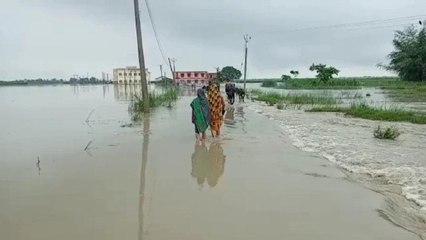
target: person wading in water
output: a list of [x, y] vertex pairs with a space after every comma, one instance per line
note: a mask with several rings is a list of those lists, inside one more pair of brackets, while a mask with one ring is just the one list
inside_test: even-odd
[[208, 99], [210, 107], [210, 120], [211, 132], [213, 137], [219, 137], [220, 135], [220, 131], [223, 121], [223, 116], [225, 112], [225, 103], [224, 99], [220, 93], [219, 89], [217, 85], [217, 84], [211, 82], [210, 86], [209, 84]]
[[198, 89], [197, 92], [197, 98], [194, 99], [191, 104], [192, 112], [192, 123], [194, 124], [195, 128], [195, 132], [197, 141], [201, 141], [206, 138], [206, 130], [207, 130], [209, 126], [211, 121], [210, 118], [210, 110], [209, 103], [205, 95], [205, 91], [202, 89]]

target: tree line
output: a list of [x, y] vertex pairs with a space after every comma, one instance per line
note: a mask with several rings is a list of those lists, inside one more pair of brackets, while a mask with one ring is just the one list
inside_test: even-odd
[[0, 85], [4, 85], [2, 86], [9, 85], [44, 85], [65, 84], [92, 84], [109, 83], [107, 82], [94, 77], [89, 77], [91, 78], [84, 77], [86, 78], [71, 78], [67, 80], [54, 78], [50, 79], [44, 79], [40, 78], [36, 79], [27, 79], [8, 81], [0, 81]]

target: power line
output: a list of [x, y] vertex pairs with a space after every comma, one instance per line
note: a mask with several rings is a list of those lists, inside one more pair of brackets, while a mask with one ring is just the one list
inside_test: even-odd
[[411, 21], [420, 19], [426, 17], [426, 15], [417, 15], [415, 16], [409, 16], [394, 18], [385, 19], [377, 20], [372, 20], [359, 22], [345, 23], [341, 24], [327, 25], [311, 27], [302, 28], [294, 29], [290, 30], [290, 32], [304, 31], [311, 30], [320, 30], [337, 28], [354, 27], [369, 26], [373, 25], [391, 23], [395, 23], [393, 24], [399, 23], [402, 21], [406, 22], [407, 21]]
[[386, 25], [370, 26], [360, 26], [351, 28], [337, 29], [331, 29], [331, 32], [345, 32], [363, 30], [373, 30], [378, 29], [395, 28], [406, 27], [414, 24], [412, 23], [401, 23], [399, 24]]
[[145, 0], [146, 8], [147, 6], [148, 14], [150, 19], [151, 25], [153, 29], [155, 37], [157, 44], [158, 47], [164, 62], [165, 62], [167, 66], [169, 64], [167, 58], [165, 54], [160, 40], [159, 37], [156, 26], [151, 9], [148, 0]]

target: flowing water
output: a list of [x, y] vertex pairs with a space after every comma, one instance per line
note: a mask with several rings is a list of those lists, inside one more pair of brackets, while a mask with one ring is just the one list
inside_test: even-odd
[[[339, 113], [309, 113], [302, 110], [287, 109], [283, 111], [260, 103], [250, 105], [251, 109], [276, 121], [280, 124], [282, 130], [292, 141], [293, 145], [305, 151], [316, 153], [334, 163], [350, 175], [351, 179], [355, 179], [371, 189], [387, 196], [389, 204], [387, 213], [394, 221], [403, 226], [408, 226], [413, 232], [422, 232], [422, 237], [426, 235], [426, 151], [426, 126], [407, 123], [394, 123], [373, 121], [346, 117]], [[401, 135], [397, 141], [374, 139], [373, 132], [378, 125], [395, 126], [401, 131]], [[378, 96], [372, 104], [379, 105], [388, 102], [386, 96], [379, 92], [375, 92]], [[404, 103], [392, 103], [393, 106], [403, 106], [408, 109]], [[335, 90], [334, 95], [339, 93]]]
[[[278, 231], [280, 221], [288, 221], [285, 228], [289, 232], [306, 233], [303, 224], [295, 225], [299, 212], [287, 209], [289, 204], [305, 203], [306, 214], [313, 216], [300, 221], [310, 225], [305, 227], [325, 234], [328, 224], [343, 223], [341, 233], [363, 228], [362, 222], [374, 224], [380, 233], [391, 233], [387, 226], [367, 217], [368, 208], [361, 195], [371, 195], [349, 184], [342, 187], [340, 182], [327, 180], [331, 176], [338, 179], [340, 174], [322, 166], [327, 165], [287, 147], [282, 135], [298, 148], [326, 159], [342, 169], [348, 180], [358, 182], [386, 197], [386, 204], [377, 210], [381, 217], [421, 237], [426, 237], [426, 126], [403, 123], [394, 123], [403, 133], [397, 141], [376, 140], [372, 137], [373, 129], [380, 123], [361, 119], [345, 118], [339, 114], [309, 113], [298, 110], [279, 110], [256, 103], [250, 103], [227, 111], [224, 145], [213, 143], [209, 146], [193, 146], [193, 135], [184, 133], [191, 132], [188, 113], [190, 98], [184, 97], [178, 102], [175, 111], [161, 110], [153, 112], [150, 132], [144, 132], [139, 125], [133, 128], [122, 127], [129, 123], [128, 104], [139, 89], [131, 86], [44, 86], [40, 87], [0, 87], [1, 130], [0, 135], [0, 238], [15, 239], [81, 239], [88, 236], [92, 239], [134, 239], [138, 236], [136, 219], [142, 222], [145, 214], [146, 227], [151, 229], [152, 238], [139, 226], [139, 236], [146, 235], [152, 239], [170, 239], [169, 232], [184, 234], [183, 230], [166, 228], [167, 224], [183, 227], [186, 222], [192, 222], [192, 232], [217, 234], [201, 223], [213, 221], [217, 225], [227, 229], [228, 233], [253, 230], [245, 239], [261, 237], [255, 223], [263, 221], [269, 222], [270, 234], [286, 234]], [[146, 184], [148, 211], [142, 214], [143, 205], [135, 192], [145, 192], [145, 181], [139, 180], [146, 167], [147, 177], [157, 180]], [[358, 221], [339, 217], [338, 212], [351, 207], [352, 203], [359, 207], [346, 213], [355, 216], [358, 210], [367, 214]], [[340, 195], [347, 192], [344, 206], [328, 209], [328, 197]], [[240, 222], [230, 222], [228, 217], [250, 211], [253, 215], [266, 214], [258, 219], [247, 219]], [[373, 101], [380, 105], [390, 100], [380, 91], [368, 89], [361, 93], [371, 92]], [[145, 155], [140, 151], [147, 148], [146, 137], [152, 134], [149, 164], [144, 163]], [[258, 117], [255, 111], [279, 123], [279, 131]], [[175, 216], [185, 216], [186, 208], [201, 218], [208, 217], [202, 221], [187, 218], [183, 220]], [[309, 203], [309, 199], [293, 197], [307, 194], [304, 189], [315, 192], [316, 204]], [[329, 212], [337, 211], [331, 219], [315, 220], [315, 216], [323, 216], [321, 205]], [[326, 180], [326, 184], [317, 188], [329, 191], [325, 196], [309, 187]], [[354, 96], [356, 92], [331, 91], [340, 96]], [[281, 153], [293, 157], [293, 161], [277, 158]], [[191, 159], [189, 167], [180, 161], [180, 157]], [[193, 91], [183, 89], [181, 95], [193, 96]], [[273, 146], [268, 154], [262, 152], [262, 146]], [[309, 171], [309, 162], [318, 164], [318, 168]], [[293, 169], [308, 168], [302, 175]], [[239, 196], [246, 197], [245, 205], [238, 201]], [[215, 192], [208, 189], [220, 185], [224, 185]], [[207, 162], [199, 161], [206, 156], [213, 161]], [[265, 212], [254, 209], [260, 203]], [[170, 193], [170, 184], [176, 190], [176, 194]], [[225, 206], [215, 206], [216, 202], [223, 202]], [[286, 212], [291, 218], [282, 220]], [[307, 91], [323, 95], [322, 91]], [[316, 235], [312, 235], [302, 239], [311, 239]], [[357, 239], [355, 234], [347, 239]], [[263, 156], [275, 156], [268, 160]], [[281, 215], [274, 211], [283, 211]]]

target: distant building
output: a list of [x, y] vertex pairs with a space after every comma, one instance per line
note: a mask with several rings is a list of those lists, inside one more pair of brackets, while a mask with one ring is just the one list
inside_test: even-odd
[[175, 79], [176, 83], [182, 84], [186, 84], [193, 85], [191, 84], [200, 85], [207, 85], [209, 81], [216, 78], [217, 74], [218, 73], [210, 73], [206, 71], [179, 71], [175, 72]]
[[[132, 67], [121, 68], [117, 68], [113, 70], [113, 83], [116, 84], [140, 84], [141, 80], [140, 71], [138, 67], [136, 67], [130, 66]], [[146, 78], [148, 83], [151, 82], [151, 73], [146, 68]]]

